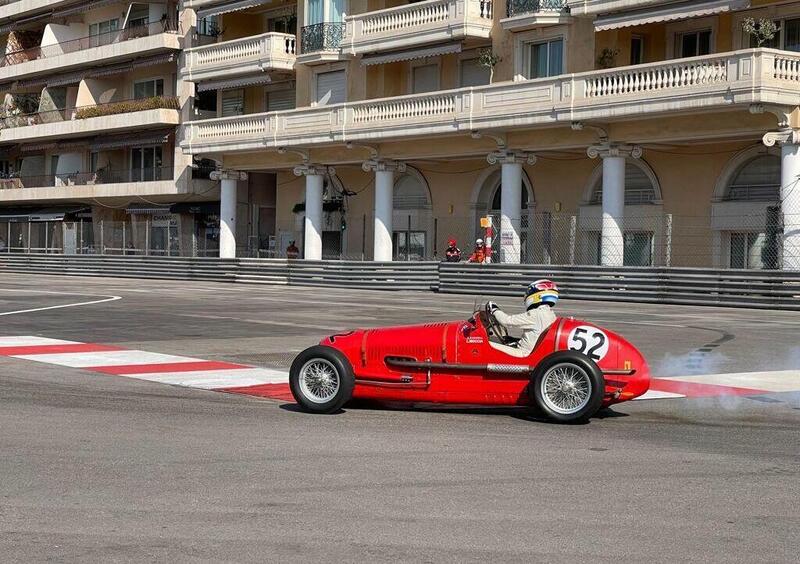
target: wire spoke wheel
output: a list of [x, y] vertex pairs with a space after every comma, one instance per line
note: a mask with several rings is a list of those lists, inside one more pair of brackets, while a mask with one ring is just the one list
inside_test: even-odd
[[560, 363], [549, 368], [542, 378], [540, 388], [542, 399], [551, 410], [562, 415], [571, 415], [579, 412], [589, 403], [592, 393], [592, 382], [588, 373], [580, 366], [570, 363]]
[[315, 358], [305, 363], [300, 370], [299, 377], [299, 386], [302, 393], [308, 401], [318, 404], [323, 404], [332, 400], [336, 395], [340, 388], [341, 382], [337, 369], [330, 361], [320, 358]]

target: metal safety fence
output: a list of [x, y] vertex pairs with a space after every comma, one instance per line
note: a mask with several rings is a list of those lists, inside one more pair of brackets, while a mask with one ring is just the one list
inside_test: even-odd
[[[533, 212], [511, 221], [504, 221], [499, 214], [475, 212], [472, 216], [434, 215], [427, 211], [395, 212], [392, 223], [392, 261], [409, 263], [455, 259], [459, 262], [474, 262], [537, 265], [640, 267], [672, 267], [757, 270], [800, 270], [800, 215], [782, 213], [778, 207], [763, 205], [744, 214], [739, 208], [717, 207], [711, 215], [657, 213], [643, 205], [609, 226], [598, 207], [588, 206], [577, 213]], [[149, 256], [215, 257], [219, 255], [219, 216], [172, 213], [168, 208], [132, 210], [120, 220], [91, 220], [91, 214], [78, 215], [79, 219], [64, 220], [64, 214], [49, 214], [47, 210], [14, 218], [0, 214], [0, 253], [82, 254]], [[245, 213], [237, 226], [237, 256], [255, 258], [303, 258], [304, 220], [302, 213], [276, 219], [265, 215], [261, 224], [249, 222]], [[373, 260], [375, 221], [372, 215], [325, 211], [321, 228], [323, 260], [364, 261]], [[456, 256], [447, 252], [449, 240], [454, 240], [461, 252]], [[477, 248], [478, 238], [488, 245], [485, 251]]]

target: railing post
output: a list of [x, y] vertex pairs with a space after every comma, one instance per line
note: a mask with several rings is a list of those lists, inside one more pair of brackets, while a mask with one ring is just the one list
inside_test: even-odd
[[122, 229], [122, 254], [125, 255], [127, 254], [126, 241], [126, 225], [124, 221], [123, 220]]
[[[145, 255], [149, 257], [150, 251], [150, 235], [151, 219], [148, 215], [145, 222]], [[169, 226], [168, 229], [169, 232]]]
[[672, 240], [673, 220], [673, 214], [666, 214], [665, 218], [666, 222], [665, 237], [665, 266], [670, 268], [671, 264]]
[[104, 234], [104, 220], [101, 219], [100, 224], [100, 248], [101, 254], [105, 255]]
[[577, 219], [575, 215], [571, 215], [570, 220], [569, 249], [569, 265], [575, 265], [576, 247], [577, 223]]
[[31, 248], [31, 223], [32, 223], [29, 219], [28, 223], [28, 227], [27, 232], [28, 230], [27, 243], [27, 253], [30, 254]]

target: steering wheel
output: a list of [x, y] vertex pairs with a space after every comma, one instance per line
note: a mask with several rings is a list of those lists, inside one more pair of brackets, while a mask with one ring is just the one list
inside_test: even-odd
[[487, 302], [484, 307], [484, 311], [487, 322], [487, 331], [490, 336], [493, 335], [498, 336], [501, 340], [505, 340], [508, 336], [507, 329], [497, 321], [493, 314], [488, 307], [489, 302]]

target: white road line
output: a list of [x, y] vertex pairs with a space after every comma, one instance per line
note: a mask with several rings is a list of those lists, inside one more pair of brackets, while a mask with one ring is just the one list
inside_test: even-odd
[[0, 316], [5, 316], [51, 310], [90, 305], [114, 301], [121, 300], [122, 296], [112, 296], [93, 294], [82, 294], [67, 292], [44, 291], [36, 290], [2, 288], [0, 291], [4, 291], [46, 294], [84, 296], [102, 296], [103, 299], [44, 307], [27, 309], [8, 312], [0, 312]]
[[283, 384], [288, 383], [288, 372], [261, 368], [242, 368], [239, 369], [185, 372], [138, 374], [126, 376], [133, 378], [166, 384], [205, 389], [220, 389], [268, 384]]
[[682, 376], [665, 378], [668, 380], [702, 384], [755, 389], [778, 393], [800, 391], [800, 370], [787, 370], [785, 371], [717, 374], [690, 376]]
[[685, 395], [663, 391], [649, 390], [649, 391], [634, 400], [634, 401], [643, 400], [668, 399], [672, 399], [685, 398]]
[[136, 350], [122, 350], [118, 351], [108, 351], [81, 353], [46, 354], [32, 355], [16, 355], [12, 358], [16, 358], [57, 365], [76, 368], [86, 368], [107, 366], [143, 365], [150, 364], [198, 362], [202, 361], [200, 359]]
[[4, 336], [0, 338], [0, 347], [16, 347], [27, 346], [50, 345], [81, 344], [74, 341], [70, 341], [33, 336]]

